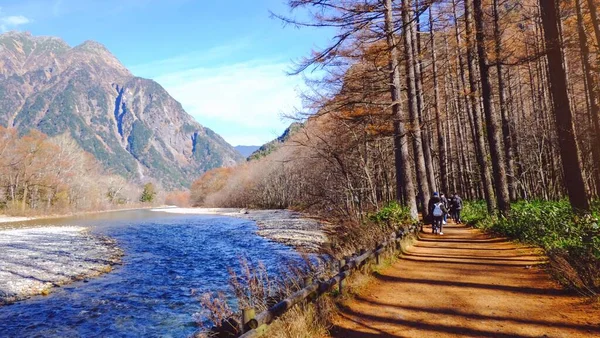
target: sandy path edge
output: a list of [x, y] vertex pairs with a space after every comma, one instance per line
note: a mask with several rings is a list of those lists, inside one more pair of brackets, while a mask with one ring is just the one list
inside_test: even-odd
[[492, 238], [475, 229], [457, 225], [450, 225], [444, 229], [444, 235], [421, 234], [420, 238], [397, 263], [379, 273], [356, 297], [342, 304], [339, 314], [334, 321], [332, 336], [348, 338], [361, 337], [583, 337], [600, 336], [600, 304], [588, 304], [583, 298], [567, 293], [554, 282], [543, 268], [544, 259], [539, 250], [519, 245], [500, 238]]

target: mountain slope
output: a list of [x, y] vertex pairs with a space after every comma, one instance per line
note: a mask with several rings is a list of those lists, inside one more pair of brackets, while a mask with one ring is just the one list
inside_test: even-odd
[[239, 145], [234, 147], [241, 155], [247, 158], [249, 156], [254, 152], [260, 148], [260, 146], [251, 146]]
[[277, 138], [263, 145], [255, 151], [248, 157], [248, 161], [259, 159], [268, 155], [276, 150], [294, 134], [302, 128], [303, 124], [298, 122], [294, 122]]
[[0, 35], [0, 124], [17, 128], [22, 135], [32, 129], [37, 129], [51, 136], [67, 132], [73, 136], [85, 150], [91, 153], [110, 171], [138, 181], [153, 178], [172, 188], [186, 186], [202, 172], [212, 168], [231, 165], [243, 159], [238, 152], [214, 132], [198, 123], [156, 82], [134, 76], [101, 44], [89, 40], [73, 49], [60, 39], [51, 37], [34, 37], [27, 33], [10, 32]]

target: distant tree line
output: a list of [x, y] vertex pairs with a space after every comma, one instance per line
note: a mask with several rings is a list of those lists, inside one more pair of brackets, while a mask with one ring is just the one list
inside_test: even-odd
[[15, 214], [36, 213], [50, 213], [91, 210], [102, 210], [133, 203], [155, 201], [156, 190], [151, 184], [143, 191], [137, 184], [131, 183], [122, 176], [105, 173], [96, 159], [90, 154], [82, 150], [67, 133], [50, 139], [40, 132], [32, 131], [21, 137], [15, 129], [0, 127], [0, 212]]
[[582, 212], [590, 211], [589, 201], [600, 194], [600, 23], [596, 0], [559, 1], [549, 0], [483, 0], [403, 1], [381, 0], [351, 1], [289, 0], [290, 9], [307, 11], [310, 19], [304, 22], [280, 16], [287, 23], [317, 27], [335, 27], [337, 33], [332, 44], [298, 62], [297, 74], [312, 67], [326, 74], [320, 81], [311, 81], [312, 89], [304, 98], [310, 111], [298, 117], [306, 119], [304, 127], [281, 148], [267, 157], [235, 169], [211, 171], [194, 184], [191, 195], [196, 204], [238, 206], [311, 208], [358, 217], [395, 199], [410, 209], [414, 219], [432, 191], [458, 192], [468, 199], [486, 199], [488, 211], [509, 213], [511, 202], [522, 199], [541, 199], [554, 200], [568, 197], [573, 207]]

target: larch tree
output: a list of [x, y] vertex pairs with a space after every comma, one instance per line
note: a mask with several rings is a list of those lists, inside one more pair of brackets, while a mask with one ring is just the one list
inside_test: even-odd
[[568, 94], [566, 74], [558, 24], [559, 19], [558, 9], [554, 0], [539, 0], [546, 50], [548, 65], [550, 71], [548, 75], [550, 89], [552, 93], [553, 109], [556, 125], [565, 184], [571, 204], [575, 210], [582, 212], [589, 212], [590, 208], [583, 179], [579, 155], [579, 151], [575, 134], [574, 123]]

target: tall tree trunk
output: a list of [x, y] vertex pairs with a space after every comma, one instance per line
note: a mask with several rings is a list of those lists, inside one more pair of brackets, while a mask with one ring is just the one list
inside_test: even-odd
[[[508, 132], [509, 138], [505, 144], [505, 154], [507, 161], [507, 173], [509, 176], [509, 191], [512, 200], [518, 200], [518, 178], [521, 176], [517, 166], [519, 162], [517, 150], [517, 138], [515, 128], [518, 124], [517, 119], [518, 121], [519, 112], [524, 108], [520, 106], [521, 101], [515, 99], [512, 82], [511, 69], [508, 67], [507, 72], [508, 92], [510, 104], [507, 110], [513, 112], [513, 118], [510, 118], [507, 113], [508, 125]], [[512, 178], [508, 172], [511, 170]], [[504, 121], [503, 126], [504, 128]]]
[[441, 113], [440, 111], [438, 74], [437, 69], [437, 59], [435, 45], [435, 34], [433, 26], [432, 8], [430, 5], [429, 10], [429, 21], [430, 39], [432, 64], [434, 95], [434, 108], [436, 119], [438, 143], [439, 161], [441, 187], [442, 191], [449, 193], [446, 146], [446, 139], [444, 135], [444, 131]]
[[493, 212], [496, 206], [489, 164], [486, 158], [487, 153], [484, 139], [482, 117], [481, 119], [480, 103], [476, 94], [478, 90], [475, 75], [477, 67], [474, 53], [475, 47], [472, 36], [472, 27], [471, 8], [468, 0], [464, 2], [466, 27], [467, 47], [467, 61], [469, 72], [470, 95], [477, 145], [480, 150], [477, 157], [481, 173], [483, 187], [489, 213]]
[[506, 214], [510, 208], [510, 198], [508, 190], [503, 146], [501, 135], [501, 131], [496, 114], [492, 106], [492, 97], [491, 86], [489, 78], [489, 66], [487, 62], [487, 55], [485, 50], [484, 15], [481, 0], [473, 0], [476, 32], [476, 47], [478, 58], [484, 112], [486, 121], [487, 136], [490, 147], [490, 152], [492, 163], [498, 208], [501, 213]]
[[418, 220], [418, 213], [415, 193], [409, 158], [409, 153], [406, 128], [404, 123], [405, 117], [401, 109], [400, 96], [401, 98], [401, 85], [400, 62], [396, 39], [394, 32], [394, 25], [392, 0], [384, 0], [385, 12], [385, 26], [386, 40], [388, 49], [390, 81], [390, 91], [392, 102], [392, 108], [394, 123], [394, 146], [397, 200], [402, 201], [409, 207], [412, 220]]
[[596, 43], [598, 56], [597, 56], [599, 64], [600, 62], [600, 20], [598, 17], [597, 4], [597, 0], [588, 0], [587, 3], [588, 3], [588, 7], [596, 39]]
[[423, 68], [421, 56], [420, 14], [419, 3], [415, 0], [415, 11], [416, 15], [414, 29], [411, 28], [413, 45], [413, 54], [415, 69], [415, 83], [417, 95], [417, 103], [419, 119], [419, 123], [422, 129], [422, 144], [426, 171], [428, 186], [430, 191], [436, 191], [435, 171], [431, 151], [431, 136], [429, 130], [429, 123], [425, 123], [425, 120], [430, 121], [427, 117], [427, 112], [425, 109], [423, 87]]
[[600, 108], [597, 99], [597, 93], [594, 84], [594, 79], [591, 72], [592, 67], [589, 60], [590, 54], [587, 36], [585, 30], [581, 5], [581, 0], [576, 0], [576, 6], [578, 30], [578, 34], [580, 45], [581, 55], [585, 77], [587, 95], [589, 99], [590, 114], [593, 128], [589, 128], [593, 130], [592, 156], [594, 164], [593, 169], [596, 193], [600, 193], [600, 146], [593, 146], [596, 145], [600, 145]]
[[493, 3], [494, 27], [494, 44], [497, 78], [498, 83], [499, 105], [501, 114], [502, 128], [502, 133], [504, 144], [504, 155], [507, 179], [508, 188], [510, 200], [516, 200], [516, 192], [514, 186], [514, 162], [512, 150], [511, 129], [510, 119], [508, 115], [505, 86], [501, 61], [502, 36], [500, 29], [498, 0], [494, 0]]
[[[460, 155], [465, 169], [460, 170], [461, 181], [470, 183], [461, 187], [461, 194], [467, 195], [470, 191], [472, 196], [484, 196], [484, 193], [479, 194], [483, 189], [483, 185], [485, 181], [483, 178], [483, 172], [481, 168], [477, 171], [481, 176], [478, 181], [473, 181], [471, 169], [471, 157], [467, 156], [466, 152], [469, 148], [469, 144], [473, 145], [477, 165], [479, 166], [479, 159], [484, 156], [481, 152], [480, 145], [477, 141], [478, 140], [475, 126], [473, 106], [471, 104], [471, 95], [465, 95], [469, 91], [465, 74], [466, 70], [463, 54], [461, 50], [462, 41], [460, 33], [456, 0], [452, 0], [452, 7], [454, 16], [454, 35], [456, 43], [456, 58], [457, 62], [456, 71], [456, 76], [460, 78], [460, 81], [452, 81], [456, 92], [455, 97], [457, 105], [456, 118], [457, 127], [459, 132]], [[466, 119], [468, 123], [468, 128], [462, 125], [461, 115], [466, 112]], [[445, 43], [446, 51], [449, 61], [448, 43], [446, 39]], [[469, 134], [471, 142], [466, 139]], [[469, 131], [463, 133], [463, 129]], [[463, 190], [468, 188], [469, 191]], [[474, 183], [479, 182], [479, 185]]]
[[25, 211], [27, 203], [28, 191], [28, 186], [27, 182], [25, 182], [24, 187], [22, 200], [21, 211]]
[[572, 114], [568, 97], [566, 77], [558, 28], [558, 11], [554, 0], [539, 0], [545, 41], [548, 66], [552, 70], [549, 74], [549, 83], [552, 96], [555, 119], [565, 180], [565, 184], [572, 207], [579, 212], [589, 212], [590, 208], [582, 175], [578, 146], [576, 140]]
[[427, 178], [422, 142], [422, 136], [421, 127], [419, 122], [417, 100], [417, 94], [415, 82], [415, 63], [413, 58], [412, 37], [411, 29], [413, 29], [413, 18], [411, 6], [408, 1], [402, 1], [402, 20], [404, 27], [403, 35], [406, 79], [408, 102], [408, 107], [411, 124], [410, 123], [413, 148], [415, 160], [416, 174], [419, 193], [418, 198], [422, 209], [423, 217], [427, 217], [428, 211], [425, 205], [425, 199], [429, 197], [430, 193]]

